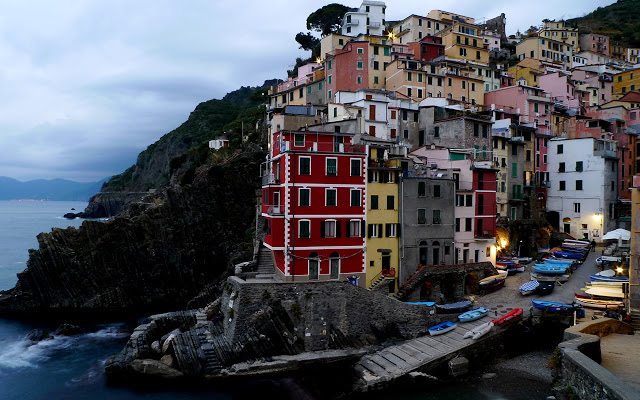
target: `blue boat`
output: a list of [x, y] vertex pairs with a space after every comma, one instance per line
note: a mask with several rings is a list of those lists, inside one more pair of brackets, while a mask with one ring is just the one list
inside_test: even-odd
[[429, 328], [428, 329], [429, 333], [433, 336], [442, 334], [452, 330], [457, 326], [457, 324], [452, 322], [447, 321]]
[[560, 265], [539, 264], [535, 264], [532, 268], [534, 272], [544, 274], [565, 274], [567, 270], [567, 267]]
[[435, 304], [435, 302], [427, 301], [422, 301], [420, 302], [407, 302], [407, 304], [423, 305], [430, 306], [434, 306]]
[[557, 257], [571, 259], [580, 259], [584, 256], [583, 255], [582, 253], [578, 253], [558, 250], [556, 249], [557, 250], [552, 250], [551, 253], [552, 254]]
[[629, 278], [627, 277], [619, 277], [611, 276], [611, 277], [596, 275], [590, 275], [590, 277], [591, 281], [608, 282], [629, 282]]
[[542, 300], [536, 300], [532, 299], [532, 304], [534, 308], [546, 311], [558, 313], [563, 313], [572, 312], [576, 307], [576, 305]]
[[543, 259], [542, 262], [548, 264], [560, 264], [569, 266], [573, 264], [575, 262], [571, 260], [564, 259], [546, 258], [548, 259]]
[[489, 311], [489, 309], [481, 307], [476, 309], [468, 311], [464, 313], [459, 315], [458, 319], [462, 322], [468, 322], [476, 320], [481, 318], [486, 315]]
[[530, 281], [525, 283], [519, 287], [519, 289], [522, 295], [526, 295], [531, 294], [538, 288], [540, 282], [533, 280]]

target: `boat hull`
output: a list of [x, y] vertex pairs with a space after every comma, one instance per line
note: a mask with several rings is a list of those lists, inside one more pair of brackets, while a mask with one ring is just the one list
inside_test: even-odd
[[620, 301], [606, 300], [601, 300], [581, 298], [575, 297], [575, 302], [585, 307], [592, 308], [602, 309], [623, 307], [624, 303]]
[[456, 328], [457, 324], [455, 323], [449, 322], [445, 322], [434, 326], [430, 328], [428, 328], [428, 330], [431, 336], [434, 336], [443, 334], [452, 330]]
[[489, 309], [481, 307], [480, 308], [468, 311], [462, 314], [458, 317], [461, 322], [469, 322], [477, 320], [488, 314], [489, 310]]

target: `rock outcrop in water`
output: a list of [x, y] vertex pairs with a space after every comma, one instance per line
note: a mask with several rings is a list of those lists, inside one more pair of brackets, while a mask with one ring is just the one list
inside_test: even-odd
[[252, 233], [246, 231], [255, 221], [255, 198], [259, 183], [259, 166], [266, 154], [254, 145], [252, 149], [194, 171], [190, 178], [161, 191], [147, 196], [144, 201], [132, 204], [124, 214], [108, 222], [85, 221], [80, 228], [57, 229], [38, 235], [39, 249], [30, 251], [27, 269], [19, 274], [15, 288], [0, 293], [0, 315], [20, 317], [39, 316], [115, 317], [120, 319], [124, 316], [183, 308], [196, 295], [203, 304], [212, 298], [206, 292], [227, 276], [236, 262], [252, 258]]

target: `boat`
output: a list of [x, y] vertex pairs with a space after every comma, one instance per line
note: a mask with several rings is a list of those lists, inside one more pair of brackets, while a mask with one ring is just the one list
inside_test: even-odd
[[520, 265], [516, 268], [516, 272], [520, 273], [525, 271], [525, 267], [524, 265]]
[[572, 259], [580, 259], [585, 255], [582, 253], [567, 251], [563, 251], [563, 250], [559, 248], [555, 248], [551, 250], [551, 254], [552, 254], [557, 257], [561, 258]]
[[435, 302], [427, 301], [423, 301], [421, 302], [407, 302], [406, 304], [424, 305], [429, 306], [434, 306], [435, 304]]
[[611, 269], [606, 269], [608, 270], [603, 270], [595, 274], [595, 275], [603, 277], [613, 277], [616, 275], [616, 271]]
[[540, 310], [552, 312], [557, 313], [565, 313], [574, 311], [575, 306], [574, 304], [570, 304], [540, 300], [532, 299], [532, 303], [533, 307]]
[[575, 297], [575, 302], [585, 307], [594, 308], [606, 309], [607, 308], [616, 308], [623, 307], [624, 303], [621, 301], [611, 299], [611, 300], [596, 299], [590, 298], [592, 299], [577, 297]]
[[532, 268], [534, 272], [542, 274], [564, 274], [567, 272], [567, 268], [564, 266], [559, 265], [539, 264], [534, 264]]
[[510, 276], [515, 275], [517, 272], [517, 268], [508, 268], [507, 271], [507, 275]]
[[443, 334], [452, 330], [457, 326], [457, 324], [449, 321], [447, 321], [429, 328], [428, 329], [429, 333], [433, 336]]
[[521, 318], [522, 318], [523, 313], [523, 309], [521, 308], [516, 308], [508, 313], [492, 321], [491, 321], [494, 325], [503, 326], [508, 324]]
[[436, 311], [440, 313], [458, 313], [466, 311], [471, 308], [472, 302], [468, 300], [458, 302], [446, 304], [435, 304]]
[[471, 338], [475, 340], [478, 339], [488, 333], [494, 325], [493, 322], [489, 321], [489, 322], [484, 323], [469, 331], [462, 337], [465, 338]]
[[477, 320], [488, 314], [489, 310], [489, 309], [481, 307], [476, 309], [468, 311], [464, 313], [459, 315], [458, 319], [462, 322], [468, 322]]
[[582, 245], [586, 246], [590, 246], [590, 242], [589, 242], [582, 240], [568, 239], [566, 239], [562, 242], [565, 243], [573, 243]]
[[540, 283], [545, 282], [565, 282], [569, 280], [570, 276], [569, 274], [558, 275], [548, 274], [541, 274], [533, 272], [531, 272], [530, 275], [531, 279], [540, 282]]
[[480, 287], [488, 286], [493, 284], [497, 282], [498, 281], [504, 281], [508, 275], [505, 273], [501, 274], [499, 274], [490, 276], [480, 280], [479, 283]]
[[570, 266], [574, 264], [575, 262], [571, 260], [563, 259], [551, 258], [547, 258], [542, 260], [542, 262], [548, 264], [565, 265]]
[[596, 266], [605, 268], [603, 267], [615, 266], [615, 264], [623, 263], [622, 262], [622, 258], [620, 257], [608, 256], [601, 256], [597, 258], [596, 259]]
[[555, 282], [540, 282], [539, 285], [536, 290], [536, 293], [541, 294], [550, 294], [553, 290], [555, 286]]
[[536, 290], [540, 284], [538, 281], [532, 280], [528, 282], [527, 282], [520, 286], [519, 290], [523, 296], [531, 294], [536, 291]]
[[486, 294], [497, 290], [501, 288], [505, 285], [506, 280], [502, 279], [504, 280], [498, 280], [491, 284], [481, 286], [480, 288], [484, 294]]
[[539, 253], [548, 253], [550, 252], [550, 248], [548, 247], [539, 247], [538, 250]]
[[623, 292], [621, 287], [596, 286], [597, 287], [591, 287], [584, 290], [586, 294], [593, 296], [607, 297], [611, 298], [624, 299], [625, 296]]
[[496, 261], [497, 264], [499, 264], [507, 266], [512, 266], [518, 263], [519, 262], [515, 260], [511, 260], [503, 258], [498, 258]]
[[595, 281], [614, 282], [620, 282], [625, 283], [629, 282], [629, 278], [627, 277], [621, 277], [609, 276], [611, 277], [595, 275], [590, 275], [591, 282]]

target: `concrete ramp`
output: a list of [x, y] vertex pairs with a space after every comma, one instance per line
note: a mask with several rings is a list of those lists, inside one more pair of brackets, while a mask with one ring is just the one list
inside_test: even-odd
[[409, 373], [434, 364], [439, 363], [458, 354], [466, 348], [487, 340], [492, 340], [496, 334], [505, 328], [495, 327], [487, 334], [478, 340], [464, 339], [464, 334], [482, 324], [492, 320], [496, 317], [486, 316], [478, 320], [464, 323], [458, 322], [458, 326], [453, 330], [444, 334], [435, 336], [424, 336], [393, 346], [388, 347], [376, 353], [362, 357], [354, 367], [358, 379], [355, 383], [355, 389], [359, 391], [367, 391], [387, 384]]

